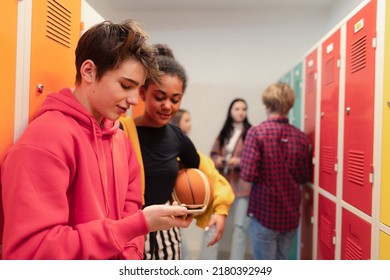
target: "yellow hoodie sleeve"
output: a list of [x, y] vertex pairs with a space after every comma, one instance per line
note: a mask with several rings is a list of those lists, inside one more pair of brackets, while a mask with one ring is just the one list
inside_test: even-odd
[[123, 130], [134, 148], [136, 155], [138, 161], [140, 165], [140, 170], [142, 189], [142, 202], [144, 205], [145, 181], [144, 168], [141, 151], [138, 135], [135, 123], [132, 117], [128, 116], [126, 117], [120, 117], [120, 119], [119, 120], [123, 128]]
[[218, 171], [215, 167], [214, 163], [211, 158], [205, 155], [198, 151], [200, 158], [200, 162], [199, 169], [208, 177], [210, 184], [213, 189], [213, 200], [212, 205], [208, 207], [204, 213], [200, 215], [193, 217], [197, 220], [196, 225], [204, 229], [208, 224], [210, 219], [211, 214], [228, 215], [230, 207], [233, 202], [235, 197], [232, 188], [230, 184]]

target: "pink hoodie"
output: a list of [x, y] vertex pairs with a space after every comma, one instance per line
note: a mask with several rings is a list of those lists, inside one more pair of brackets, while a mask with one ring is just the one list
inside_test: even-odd
[[118, 127], [119, 123], [105, 120], [102, 129], [94, 117], [76, 100], [70, 89], [64, 89], [57, 93], [49, 94], [46, 99], [36, 118], [27, 128], [21, 137], [8, 152], [1, 167], [1, 181], [4, 216], [3, 259], [143, 259], [144, 235], [148, 230], [146, 221], [142, 211], [140, 168], [134, 150], [125, 135]]

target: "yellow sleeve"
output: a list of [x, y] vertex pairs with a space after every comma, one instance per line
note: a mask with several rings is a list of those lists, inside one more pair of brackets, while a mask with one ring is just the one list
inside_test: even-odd
[[199, 169], [208, 177], [210, 184], [213, 189], [213, 200], [212, 205], [209, 206], [203, 214], [193, 217], [197, 220], [196, 225], [204, 229], [208, 224], [210, 219], [211, 214], [228, 215], [230, 207], [233, 202], [235, 197], [232, 188], [230, 184], [218, 171], [215, 167], [214, 163], [211, 158], [205, 155], [198, 151], [200, 158], [200, 162]]
[[140, 167], [142, 190], [142, 201], [144, 205], [145, 182], [144, 169], [144, 168], [141, 151], [138, 135], [135, 123], [132, 117], [129, 116], [125, 117], [120, 117], [120, 119], [119, 120], [123, 128], [123, 130], [130, 141], [130, 142], [134, 148]]

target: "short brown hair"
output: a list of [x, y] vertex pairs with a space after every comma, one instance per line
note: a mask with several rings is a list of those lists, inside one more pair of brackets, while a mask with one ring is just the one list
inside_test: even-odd
[[272, 112], [276, 112], [282, 115], [287, 115], [290, 109], [293, 107], [295, 99], [295, 94], [292, 88], [288, 84], [284, 83], [276, 83], [269, 86], [264, 92], [262, 97], [262, 101], [265, 106]]
[[93, 61], [97, 68], [96, 78], [98, 82], [107, 71], [116, 69], [126, 60], [130, 58], [141, 63], [145, 68], [148, 79], [158, 82], [160, 81], [160, 74], [156, 60], [156, 49], [147, 43], [148, 35], [134, 20], [127, 20], [119, 24], [115, 24], [110, 21], [105, 21], [90, 28], [80, 38], [75, 52], [76, 58], [76, 85], [80, 84], [81, 80], [81, 76], [80, 69], [83, 62], [89, 59]]

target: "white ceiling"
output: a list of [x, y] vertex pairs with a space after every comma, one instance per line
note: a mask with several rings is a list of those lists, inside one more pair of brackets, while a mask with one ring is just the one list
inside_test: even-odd
[[323, 8], [326, 9], [331, 7], [335, 2], [341, 0], [109, 0], [85, 0], [100, 13], [108, 12], [123, 11], [127, 10], [131, 11], [138, 10], [217, 10], [236, 10], [251, 9], [278, 8], [314, 8], [319, 9]]

